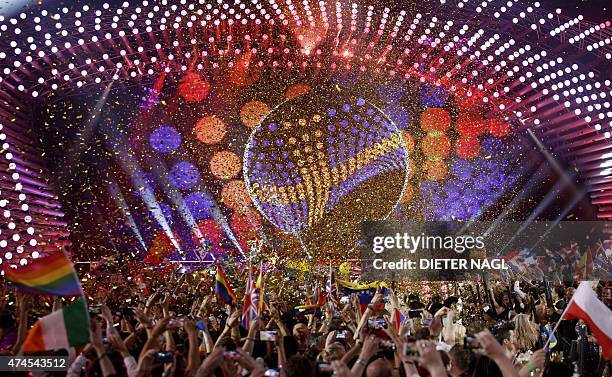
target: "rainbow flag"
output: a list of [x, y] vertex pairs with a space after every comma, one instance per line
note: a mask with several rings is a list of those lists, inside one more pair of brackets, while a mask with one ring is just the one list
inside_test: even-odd
[[228, 305], [236, 304], [237, 300], [236, 295], [232, 289], [223, 270], [220, 265], [217, 265], [215, 292], [218, 298], [224, 303]]
[[55, 253], [38, 259], [34, 259], [28, 264], [15, 269], [5, 269], [5, 275], [6, 279], [14, 283], [18, 289], [28, 293], [55, 296], [82, 296], [83, 292], [77, 275], [74, 269], [73, 265], [64, 253]]

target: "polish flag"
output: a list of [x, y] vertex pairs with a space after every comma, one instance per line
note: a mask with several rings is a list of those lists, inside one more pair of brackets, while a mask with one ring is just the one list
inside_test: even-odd
[[581, 319], [588, 324], [590, 328], [602, 349], [604, 359], [608, 360], [612, 359], [612, 311], [602, 302], [598, 299], [589, 282], [583, 280], [577, 289], [569, 303], [562, 318], [566, 320]]

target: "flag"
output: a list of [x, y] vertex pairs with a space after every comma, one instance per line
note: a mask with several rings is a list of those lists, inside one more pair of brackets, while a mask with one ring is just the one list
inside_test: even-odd
[[224, 303], [228, 305], [234, 305], [237, 301], [236, 295], [233, 290], [221, 266], [217, 265], [216, 279], [215, 292], [218, 298]]
[[576, 290], [566, 309], [562, 319], [566, 320], [581, 319], [587, 323], [602, 349], [604, 359], [608, 360], [612, 358], [612, 311], [602, 302], [598, 299], [589, 282], [583, 281]]
[[259, 274], [255, 286], [257, 290], [258, 288], [259, 297], [258, 316], [261, 316], [265, 310], [268, 310], [268, 306], [266, 301], [265, 292], [265, 280], [264, 275], [263, 262], [260, 266]]
[[549, 352], [557, 345], [557, 340], [555, 336], [554, 335], [552, 325], [548, 323], [542, 327], [542, 331], [547, 335], [547, 342], [546, 351]]
[[586, 278], [592, 273], [593, 269], [593, 260], [591, 251], [590, 247], [587, 247], [585, 253], [581, 257], [578, 263], [578, 269], [577, 274], [584, 279], [588, 279]]
[[[375, 282], [364, 284], [357, 284], [341, 280], [337, 280], [337, 284], [342, 291], [343, 295], [348, 296], [355, 294], [357, 295], [359, 299], [361, 312], [363, 313], [367, 308], [376, 293], [378, 287], [380, 287], [382, 295], [386, 295], [388, 291], [387, 285], [383, 282]], [[384, 303], [380, 305], [384, 307]]]
[[402, 322], [405, 320], [405, 317], [398, 308], [394, 308], [394, 319], [395, 331], [395, 335], [399, 335], [399, 334], [401, 327]]
[[5, 268], [5, 276], [7, 280], [11, 281], [21, 290], [28, 293], [55, 296], [82, 296], [83, 292], [77, 275], [74, 269], [73, 265], [63, 252], [48, 255], [42, 258], [34, 259], [28, 264], [17, 269]]
[[249, 272], [248, 279], [246, 285], [245, 294], [243, 300], [243, 304], [241, 320], [241, 324], [245, 329], [249, 330], [252, 322], [258, 318], [259, 298], [259, 290], [256, 285], [252, 278], [252, 270], [253, 269], [249, 268]]
[[333, 268], [330, 263], [329, 270], [329, 276], [326, 282], [326, 296], [327, 300], [334, 309], [338, 305], [337, 298], [337, 293], [338, 289]]
[[71, 304], [64, 307], [60, 310], [55, 311], [50, 314], [39, 319], [29, 331], [23, 344], [23, 351], [27, 353], [51, 350], [69, 349], [71, 347], [87, 344], [90, 342], [89, 327], [89, 316], [86, 303], [83, 297], [79, 297]]
[[326, 301], [325, 297], [319, 288], [315, 288], [315, 295], [313, 300], [305, 305], [296, 306], [294, 309], [295, 314], [297, 315], [316, 314], [319, 309], [325, 305]]

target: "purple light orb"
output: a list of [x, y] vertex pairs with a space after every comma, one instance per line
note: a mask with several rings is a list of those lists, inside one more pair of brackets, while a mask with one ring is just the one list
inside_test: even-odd
[[176, 150], [179, 146], [181, 142], [181, 136], [179, 132], [174, 128], [169, 126], [160, 126], [151, 133], [150, 138], [150, 144], [153, 149], [158, 152], [165, 154], [170, 153]]
[[200, 174], [196, 166], [188, 162], [184, 161], [180, 162], [173, 166], [170, 172], [170, 178], [173, 184], [179, 189], [191, 189], [198, 181], [200, 177]]
[[195, 220], [201, 220], [210, 217], [214, 206], [214, 199], [209, 195], [203, 192], [194, 192], [189, 194], [184, 197], [184, 202], [186, 206], [191, 213]]
[[446, 90], [439, 86], [434, 86], [427, 84], [423, 84], [421, 88], [419, 96], [421, 103], [424, 107], [442, 107], [445, 105], [448, 94]]

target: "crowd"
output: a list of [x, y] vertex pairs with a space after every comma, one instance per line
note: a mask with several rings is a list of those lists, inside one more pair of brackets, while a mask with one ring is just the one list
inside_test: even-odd
[[[420, 295], [397, 288], [377, 291], [366, 307], [356, 296], [340, 297], [320, 307], [300, 312], [293, 307], [310, 299], [315, 287], [288, 279], [265, 292], [265, 311], [245, 329], [240, 305], [230, 306], [222, 304], [214, 294], [212, 276], [172, 273], [165, 275], [148, 273], [143, 284], [120, 274], [112, 276], [106, 271], [104, 277], [88, 274], [83, 284], [89, 302], [91, 342], [85, 346], [47, 353], [69, 356], [68, 372], [46, 372], [47, 375], [148, 377], [195, 376], [309, 377], [320, 376], [358, 377], [417, 376], [508, 376], [610, 376], [610, 363], [601, 358], [601, 349], [585, 324], [577, 321], [562, 321], [551, 339], [551, 332], [572, 295], [574, 287], [570, 284], [552, 286], [524, 281], [511, 284], [491, 283], [487, 286], [463, 283], [445, 297], [434, 294], [425, 301]], [[27, 330], [35, 319], [66, 304], [64, 299], [47, 300], [23, 295], [5, 284], [0, 305], [0, 355], [18, 355]], [[612, 285], [608, 281], [597, 286], [598, 296], [608, 307], [612, 307]]]

